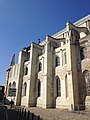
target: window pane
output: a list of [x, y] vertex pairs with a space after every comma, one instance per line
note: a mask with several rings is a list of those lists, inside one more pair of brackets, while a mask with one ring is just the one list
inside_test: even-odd
[[38, 71], [41, 71], [42, 69], [42, 63], [40, 62], [38, 67]]
[[56, 87], [57, 93], [57, 97], [61, 96], [61, 83], [59, 82], [61, 82], [59, 78], [56, 78]]
[[56, 67], [60, 65], [60, 59], [57, 55], [56, 60]]
[[38, 84], [38, 97], [42, 96], [41, 95], [41, 83], [39, 79]]

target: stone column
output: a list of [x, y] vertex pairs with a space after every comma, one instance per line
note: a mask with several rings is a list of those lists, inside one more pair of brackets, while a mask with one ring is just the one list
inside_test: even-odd
[[8, 95], [8, 87], [9, 75], [9, 68], [6, 72], [6, 78], [5, 91], [5, 97], [9, 96]]
[[22, 93], [22, 89], [23, 77], [23, 73], [24, 65], [23, 67], [24, 59], [24, 54], [25, 54], [23, 50], [19, 52], [19, 57], [18, 62], [19, 66], [18, 70], [19, 68], [18, 73], [19, 71], [18, 76], [18, 82], [17, 80], [18, 84], [16, 92], [16, 105], [21, 105], [21, 101]]
[[79, 82], [78, 71], [77, 67], [79, 54], [79, 48], [78, 50], [79, 44], [78, 45], [79, 39], [79, 34], [75, 27], [71, 24], [72, 23], [67, 22], [67, 32], [66, 45], [67, 61], [67, 72], [68, 84], [70, 85], [69, 88], [69, 97], [70, 95], [69, 100], [69, 104], [68, 102], [69, 106], [71, 103], [73, 106], [74, 108], [76, 104], [79, 104]]
[[48, 36], [46, 36], [46, 40], [45, 53], [44, 69], [44, 78], [43, 85], [44, 83], [43, 87], [43, 91], [44, 89], [43, 94], [44, 94], [43, 97], [43, 107], [45, 108], [49, 108], [54, 106], [54, 101], [53, 103], [54, 99], [54, 88], [53, 90], [54, 84], [53, 86], [54, 82], [54, 61], [53, 48], [52, 43], [54, 43], [50, 37]]
[[30, 58], [29, 73], [29, 77], [30, 79], [28, 81], [28, 89], [27, 87], [28, 91], [27, 90], [28, 94], [27, 92], [28, 96], [27, 106], [36, 106], [37, 99], [36, 92], [36, 84], [38, 79], [37, 78], [37, 67], [38, 55], [42, 53], [39, 52], [41, 52], [41, 48], [38, 44], [32, 43], [31, 45]]

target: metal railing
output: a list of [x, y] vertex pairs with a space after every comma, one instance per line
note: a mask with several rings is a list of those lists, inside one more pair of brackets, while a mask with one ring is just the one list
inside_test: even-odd
[[18, 108], [17, 111], [27, 120], [42, 120], [39, 115], [36, 115], [28, 110], [27, 112], [25, 108]]

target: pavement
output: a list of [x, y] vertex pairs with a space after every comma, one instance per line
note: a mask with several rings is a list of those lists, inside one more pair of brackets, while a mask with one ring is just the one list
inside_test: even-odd
[[[42, 120], [90, 120], [90, 110], [86, 111], [81, 111], [77, 112], [73, 111], [64, 110], [52, 108], [53, 109], [45, 109], [38, 107], [24, 107], [28, 113], [28, 110], [38, 116], [39, 115], [41, 119]], [[0, 120], [27, 120], [18, 112], [17, 108], [18, 110], [18, 106], [13, 108], [10, 108], [10, 106], [3, 106], [5, 107], [0, 106]]]
[[27, 107], [26, 109], [28, 112], [28, 110], [36, 114], [36, 115], [40, 115], [40, 118], [43, 120], [90, 120], [90, 112], [89, 111], [87, 112], [83, 111], [77, 112], [65, 110], [59, 109], [54, 108], [56, 109], [52, 108], [53, 109], [45, 109], [37, 107]]

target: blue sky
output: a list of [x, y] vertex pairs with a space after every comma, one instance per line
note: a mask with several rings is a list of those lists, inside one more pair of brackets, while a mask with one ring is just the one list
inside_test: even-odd
[[37, 42], [39, 37], [40, 38], [42, 42], [45, 38], [45, 37], [47, 34], [52, 35], [61, 30], [64, 28], [65, 28], [66, 21], [76, 22], [78, 20], [89, 14], [90, 14], [90, 1], [88, 0], [0, 0], [0, 85], [4, 85], [5, 84], [6, 74], [6, 70], [10, 64], [11, 60], [13, 54], [15, 54], [16, 62], [17, 63], [18, 54], [21, 49], [30, 45], [32, 41], [35, 42]]

